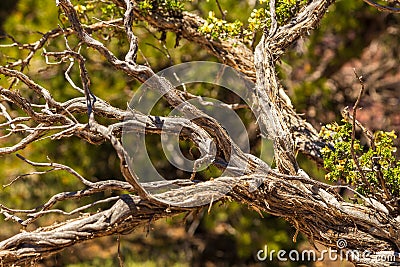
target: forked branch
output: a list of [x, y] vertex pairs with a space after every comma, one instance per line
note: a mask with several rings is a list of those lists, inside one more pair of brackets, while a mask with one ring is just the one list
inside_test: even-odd
[[[59, 192], [41, 206], [33, 209], [19, 210], [1, 205], [0, 210], [3, 215], [24, 227], [41, 217], [55, 212], [68, 218], [63, 222], [20, 233], [0, 242], [0, 264], [7, 266], [33, 262], [37, 259], [47, 257], [77, 243], [107, 235], [128, 233], [155, 220], [203, 208], [210, 208], [214, 202], [236, 201], [249, 206], [259, 212], [263, 211], [283, 218], [291, 223], [312, 241], [335, 249], [337, 240], [346, 238], [347, 246], [344, 250], [370, 251], [376, 254], [372, 257], [350, 258], [352, 262], [374, 266], [383, 266], [376, 253], [384, 251], [392, 255], [400, 249], [400, 223], [398, 218], [393, 218], [385, 208], [368, 199], [364, 199], [364, 204], [347, 203], [337, 192], [337, 187], [315, 181], [299, 168], [296, 159], [296, 150], [301, 150], [321, 163], [320, 148], [324, 146], [313, 127], [296, 114], [276, 74], [276, 64], [287, 48], [297, 39], [317, 26], [333, 0], [312, 0], [287, 24], [278, 26], [275, 19], [275, 1], [270, 1], [271, 27], [265, 31], [254, 53], [237, 40], [209, 40], [197, 30], [203, 21], [193, 14], [185, 13], [180, 17], [161, 18], [157, 13], [142, 14], [133, 1], [113, 1], [125, 9], [124, 18], [114, 22], [124, 26], [129, 47], [124, 59], [120, 59], [90, 33], [102, 25], [83, 26], [75, 9], [69, 0], [58, 0], [57, 4], [68, 18], [71, 28], [53, 30], [44, 36], [44, 40], [61, 36], [77, 35], [81, 46], [91, 47], [104, 58], [115, 70], [142, 83], [146, 82], [150, 90], [160, 93], [169, 104], [183, 113], [186, 118], [156, 117], [143, 114], [134, 109], [122, 110], [93, 95], [90, 90], [90, 81], [85, 59], [80, 52], [68, 48], [60, 52], [45, 52], [44, 56], [72, 62], [65, 75], [71, 86], [84, 95], [62, 102], [56, 100], [49, 91], [21, 71], [14, 70], [23, 63], [16, 63], [0, 67], [0, 73], [23, 83], [46, 104], [33, 104], [28, 97], [16, 91], [0, 87], [1, 113], [6, 120], [2, 125], [13, 135], [18, 132], [23, 135], [15, 145], [0, 148], [0, 155], [14, 153], [34, 142], [39, 142], [44, 138], [58, 139], [76, 136], [92, 144], [111, 143], [120, 161], [120, 170], [126, 181], [109, 180], [94, 182], [69, 167], [62, 164], [49, 162], [43, 163], [31, 161], [22, 156], [18, 157], [42, 172], [66, 171], [81, 182], [84, 188], [71, 192]], [[131, 27], [134, 19], [144, 20], [162, 30], [172, 31], [206, 48], [224, 62], [245, 74], [251, 80], [256, 81], [256, 88], [250, 94], [256, 109], [258, 121], [265, 132], [274, 142], [277, 169], [272, 169], [260, 159], [242, 151], [216, 119], [206, 114], [188, 101], [188, 94], [177, 91], [169, 80], [156, 74], [150, 67], [136, 63], [137, 39]], [[213, 142], [216, 146], [217, 167], [244, 168], [244, 172], [236, 177], [227, 175], [200, 183], [188, 180], [177, 180], [147, 183], [139, 183], [138, 176], [128, 167], [129, 155], [122, 144], [121, 137], [123, 129], [136, 133], [177, 134], [189, 139], [207, 156], [212, 154], [209, 144]], [[54, 208], [57, 203], [90, 196], [106, 190], [113, 190], [118, 194], [69, 211]], [[78, 63], [83, 90], [74, 84], [68, 75], [74, 61]], [[90, 212], [90, 208], [101, 203], [112, 203], [110, 208], [97, 212]], [[153, 195], [148, 193], [150, 189], [167, 188], [171, 185], [180, 185], [177, 188]], [[34, 53], [46, 43], [42, 39], [36, 43], [27, 45]], [[10, 108], [17, 106], [24, 115], [20, 117], [13, 117]], [[398, 260], [393, 258], [382, 264], [388, 265]], [[180, 205], [167, 205], [174, 202]]]

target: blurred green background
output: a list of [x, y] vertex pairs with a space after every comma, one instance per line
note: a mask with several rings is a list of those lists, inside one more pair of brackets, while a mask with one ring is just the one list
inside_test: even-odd
[[[381, 13], [366, 5], [360, 0], [337, 1], [323, 20], [321, 26], [291, 47], [279, 66], [279, 73], [298, 112], [314, 124], [318, 130], [322, 124], [340, 119], [340, 109], [353, 104], [359, 89], [359, 85], [353, 74], [353, 67], [366, 78], [367, 95], [362, 99], [363, 111], [359, 113], [360, 120], [372, 129], [399, 130], [400, 122], [397, 93], [400, 88], [399, 65], [399, 16]], [[233, 202], [213, 205], [210, 212], [201, 209], [196, 215], [180, 216], [152, 223], [147, 227], [121, 237], [121, 249], [125, 266], [347, 266], [345, 262], [295, 262], [257, 262], [255, 254], [266, 245], [271, 249], [311, 249], [310, 245], [301, 234], [294, 243], [295, 228], [282, 219], [266, 214], [261, 215], [247, 207]], [[68, 165], [92, 181], [111, 179], [123, 180], [118, 167], [119, 162], [110, 144], [95, 146], [72, 137], [56, 141], [48, 139], [29, 145], [20, 153], [28, 159], [45, 162], [48, 157], [52, 161]], [[0, 2], [1, 44], [9, 44], [13, 41], [4, 34], [11, 36], [20, 43], [31, 43], [39, 40], [43, 33], [68, 23], [53, 1], [25, 0], [4, 0]], [[217, 61], [209, 53], [195, 44], [182, 39], [179, 46], [175, 47], [176, 34], [167, 33], [165, 41], [160, 40], [162, 34], [144, 22], [136, 22], [133, 28], [139, 40], [138, 62], [150, 65], [155, 72], [178, 63], [200, 60]], [[52, 172], [47, 174], [27, 176], [0, 191], [0, 203], [12, 208], [27, 209], [39, 206], [56, 193], [64, 191], [73, 191], [84, 187], [67, 172]], [[97, 96], [122, 109], [126, 109], [126, 104], [140, 84], [112, 69], [99, 54], [83, 47], [82, 53], [86, 58], [93, 91]], [[107, 237], [77, 245], [38, 263], [38, 266], [117, 266], [117, 237]], [[66, 81], [63, 74], [68, 64], [46, 66], [44, 57], [38, 51], [24, 72], [51, 92], [56, 100], [63, 101], [80, 95]], [[87, 8], [84, 15], [87, 23], [93, 23], [100, 19], [120, 18], [122, 12], [107, 0], [90, 6], [93, 1], [74, 1], [74, 5], [81, 5]], [[13, 154], [0, 157], [0, 184], [6, 184], [19, 175], [39, 170], [26, 164]], [[219, 0], [221, 7], [227, 11], [227, 20], [232, 21], [236, 19], [246, 22], [257, 2], [253, 0]], [[121, 59], [126, 52], [128, 44], [122, 32], [110, 27], [93, 35], [99, 39]], [[159, 138], [149, 139], [152, 158], [160, 172], [179, 178], [188, 176], [179, 172], [166, 162], [161, 152]], [[227, 90], [210, 86], [201, 85], [190, 88], [191, 92], [233, 103], [239, 100]], [[220, 18], [220, 13], [215, 1], [194, 0], [185, 4], [187, 9], [207, 18], [210, 9]], [[239, 110], [238, 113], [248, 128], [252, 153], [259, 154], [260, 141], [248, 110]], [[29, 51], [16, 48], [0, 47], [0, 66], [24, 57]], [[324, 172], [303, 156], [298, 154], [300, 166], [314, 177], [323, 180]], [[6, 239], [21, 230], [16, 224], [1, 217], [0, 239]], [[58, 204], [58, 207], [68, 210], [115, 193], [107, 192], [90, 198]], [[46, 43], [46, 51], [61, 51], [65, 49], [65, 42], [61, 37]], [[35, 103], [43, 103], [21, 83], [13, 87]], [[62, 217], [48, 216], [29, 226], [28, 231], [42, 225], [48, 225]], [[0, 139], [0, 146], [7, 146], [15, 143], [19, 137]], [[217, 175], [215, 170], [209, 169], [198, 175], [200, 179]], [[79, 84], [79, 71], [75, 65], [70, 76]], [[10, 78], [0, 77], [0, 85], [7, 88], [10, 83]], [[69, 45], [74, 48], [79, 44], [75, 37], [68, 37]], [[182, 142], [182, 149], [189, 149], [190, 144]], [[105, 204], [90, 211], [109, 207]], [[15, 108], [14, 117], [22, 112]], [[1, 135], [8, 133], [0, 128]]]

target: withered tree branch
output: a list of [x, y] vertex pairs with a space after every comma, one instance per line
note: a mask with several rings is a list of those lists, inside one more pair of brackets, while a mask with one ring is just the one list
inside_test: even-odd
[[[399, 7], [395, 7], [382, 5], [376, 2], [377, 1], [367, 0], [362, 0], [366, 3], [381, 11], [393, 13], [400, 13], [400, 9]], [[399, 2], [395, 1], [394, 1], [397, 5], [400, 4]]]
[[[142, 12], [137, 5], [134, 5], [134, 14], [136, 19], [144, 21], [161, 31], [168, 31], [176, 33], [178, 38], [184, 38], [199, 45], [207, 50], [213, 55], [217, 57], [221, 62], [230, 66], [241, 72], [253, 81], [256, 81], [256, 73], [254, 63], [254, 54], [249, 48], [238, 39], [214, 40], [207, 37], [199, 32], [197, 29], [205, 23], [204, 19], [196, 15], [189, 12], [184, 12], [175, 17], [171, 15], [167, 17], [156, 11], [149, 13]], [[279, 88], [279, 95], [282, 102], [289, 106], [288, 108], [282, 108], [283, 116], [292, 122], [288, 126], [293, 134], [298, 150], [315, 161], [322, 162], [320, 150], [326, 145], [319, 140], [318, 134], [312, 125], [307, 122], [298, 114], [293, 110], [291, 102], [281, 85]], [[275, 37], [276, 43], [274, 48], [280, 56], [288, 46], [309, 30], [314, 29], [324, 13], [326, 9], [333, 1], [312, 1], [305, 9], [288, 24], [280, 28]], [[119, 6], [125, 8], [125, 1], [119, 0], [112, 0]], [[306, 17], [313, 18], [310, 20]]]
[[[0, 156], [16, 152], [34, 142], [39, 142], [44, 138], [58, 139], [76, 136], [92, 144], [111, 143], [120, 161], [120, 170], [126, 181], [109, 180], [93, 182], [68, 166], [52, 162], [40, 163], [18, 156], [25, 162], [37, 168], [45, 168], [45, 172], [64, 170], [79, 180], [85, 188], [71, 192], [59, 192], [41, 206], [33, 209], [19, 210], [0, 205], [0, 213], [24, 227], [50, 213], [60, 213], [68, 218], [63, 222], [20, 233], [0, 242], [0, 263], [5, 266], [23, 264], [49, 256], [75, 244], [103, 236], [128, 233], [152, 221], [210, 206], [216, 201], [224, 202], [233, 200], [259, 211], [263, 211], [283, 218], [291, 223], [309, 238], [312, 243], [317, 242], [336, 249], [337, 240], [346, 238], [347, 246], [344, 250], [352, 250], [377, 252], [370, 257], [350, 258], [354, 263], [372, 266], [388, 266], [398, 259], [394, 258], [385, 262], [380, 261], [377, 253], [385, 252], [393, 254], [400, 249], [400, 220], [392, 216], [385, 207], [375, 200], [365, 199], [364, 205], [348, 203], [336, 191], [336, 187], [313, 180], [298, 166], [295, 155], [297, 149], [321, 163], [320, 149], [324, 146], [313, 127], [296, 114], [276, 74], [276, 65], [280, 57], [293, 42], [315, 27], [334, 0], [312, 0], [287, 24], [278, 26], [274, 18], [274, 1], [270, 1], [272, 17], [271, 28], [266, 29], [254, 53], [238, 40], [209, 40], [197, 30], [205, 22], [195, 15], [185, 12], [181, 16], [165, 18], [156, 12], [145, 14], [139, 11], [135, 3], [131, 1], [113, 0], [124, 9], [124, 19], [113, 21], [123, 25], [130, 45], [124, 59], [120, 59], [109, 50], [106, 45], [94, 38], [90, 33], [107, 24], [83, 26], [75, 9], [69, 0], [57, 0], [58, 4], [70, 22], [70, 28], [51, 31], [35, 44], [14, 44], [21, 47], [31, 49], [33, 53], [45, 45], [45, 40], [59, 36], [76, 35], [82, 45], [94, 49], [117, 71], [148, 85], [149, 89], [161, 93], [167, 102], [184, 114], [186, 118], [148, 116], [134, 109], [122, 110], [91, 94], [90, 88], [91, 84], [84, 57], [77, 51], [45, 52], [44, 56], [63, 60], [73, 59], [78, 62], [83, 90], [77, 90], [85, 95], [62, 102], [55, 100], [50, 91], [37, 83], [21, 70], [14, 69], [19, 65], [29, 64], [31, 55], [22, 62], [0, 67], [0, 74], [16, 79], [26, 85], [33, 94], [43, 100], [45, 104], [35, 104], [20, 92], [0, 87], [1, 115], [7, 122], [0, 124], [12, 134], [19, 133], [23, 138], [13, 140], [15, 145], [0, 148]], [[260, 125], [274, 142], [277, 169], [273, 169], [260, 159], [242, 151], [216, 119], [206, 114], [186, 100], [187, 95], [176, 90], [170, 81], [156, 74], [150, 67], [136, 63], [137, 39], [131, 28], [134, 19], [144, 20], [163, 31], [171, 31], [206, 48], [223, 62], [242, 72], [251, 80], [256, 81], [256, 88], [251, 94]], [[232, 174], [235, 168], [246, 170], [238, 176], [225, 176], [199, 183], [188, 180], [176, 180], [161, 182], [139, 183], [137, 176], [128, 166], [129, 156], [122, 144], [121, 137], [123, 128], [129, 131], [177, 134], [189, 139], [206, 155], [212, 154], [208, 143], [215, 142], [220, 167], [229, 161]], [[86, 197], [107, 190], [119, 191], [120, 195], [99, 200], [71, 211], [53, 208], [57, 202]], [[108, 209], [93, 213], [88, 211], [92, 206], [106, 202], [116, 202]], [[149, 189], [168, 188], [172, 183], [181, 187], [153, 195], [148, 194]], [[18, 107], [25, 115], [17, 118], [10, 112], [11, 106]], [[66, 79], [74, 89], [78, 88], [70, 79]], [[158, 124], [160, 120], [166, 122], [164, 129]], [[205, 201], [197, 208], [191, 204]], [[69, 217], [80, 212], [87, 212], [80, 216]], [[113, 122], [106, 123], [98, 118], [108, 119]], [[181, 205], [171, 205], [167, 203], [177, 203]], [[86, 113], [89, 118], [80, 116]]]

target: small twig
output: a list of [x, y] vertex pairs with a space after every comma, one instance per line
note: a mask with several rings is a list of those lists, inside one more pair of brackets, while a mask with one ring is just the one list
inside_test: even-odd
[[0, 203], [0, 208], [3, 210], [5, 210], [9, 212], [14, 214], [19, 213], [31, 213], [36, 211], [36, 209], [25, 210], [19, 209], [12, 209], [7, 207]]
[[[64, 58], [68, 56], [70, 57], [70, 64], [65, 73], [65, 77], [73, 88], [84, 94], [86, 98], [88, 115], [90, 118], [91, 112], [92, 114], [93, 107], [97, 99], [95, 95], [91, 92], [90, 87], [90, 81], [89, 77], [88, 72], [85, 65], [85, 59], [80, 53], [80, 47], [77, 53], [71, 50], [67, 50], [62, 52], [46, 52], [45, 55], [48, 56], [52, 56], [57, 58], [59, 57]], [[78, 60], [78, 64], [80, 72], [80, 76], [83, 87], [83, 90], [77, 86], [75, 84], [70, 77], [69, 74], [74, 63], [74, 59]], [[67, 47], [69, 47], [67, 41], [66, 43]]]
[[13, 123], [13, 119], [11, 117], [8, 113], [6, 107], [0, 103], [0, 108], [1, 112], [0, 114], [4, 114], [2, 115], [7, 119], [8, 123], [12, 129], [15, 129], [16, 127]]
[[0, 123], [0, 127], [9, 126], [9, 124], [11, 128], [11, 124], [14, 124], [20, 122], [28, 121], [32, 118], [28, 117], [18, 117], [16, 118], [15, 118], [4, 123]]
[[351, 151], [352, 158], [355, 164], [357, 169], [361, 176], [362, 180], [366, 186], [372, 190], [373, 191], [375, 191], [371, 186], [369, 182], [366, 178], [364, 173], [359, 163], [358, 158], [354, 150], [354, 144], [356, 137], [355, 138], [356, 128], [356, 119], [357, 111], [360, 101], [361, 97], [363, 94], [365, 89], [363, 81], [363, 77], [357, 74], [355, 69], [353, 69], [354, 73], [356, 77], [359, 81], [361, 85], [361, 88], [353, 108], [352, 120], [352, 124], [351, 145], [350, 153]]
[[3, 138], [5, 139], [11, 136], [11, 135], [15, 132], [11, 131], [7, 134], [2, 136], [0, 136], [0, 139], [4, 139]]
[[[83, 128], [84, 127], [80, 124], [79, 124], [69, 127], [67, 127], [69, 128], [57, 133], [50, 136], [48, 137], [51, 138], [53, 140], [57, 140], [62, 138], [65, 137], [69, 137], [73, 135], [76, 129], [80, 128], [79, 127]], [[43, 137], [42, 139], [44, 139]]]
[[119, 264], [120, 267], [123, 267], [124, 265], [122, 257], [121, 248], [121, 236], [119, 233], [117, 236], [117, 252]]
[[233, 110], [246, 109], [247, 109], [250, 107], [246, 104], [242, 104], [238, 103], [232, 104], [228, 104], [223, 102], [215, 101], [214, 102], [208, 101], [203, 98], [203, 96], [192, 94], [186, 91], [185, 90], [183, 96], [184, 94], [185, 99], [189, 100], [191, 99], [195, 99], [203, 106], [213, 106], [225, 108]]
[[7, 183], [8, 184], [3, 185], [3, 188], [9, 187], [10, 186], [20, 179], [24, 177], [30, 176], [33, 175], [40, 175], [44, 174], [49, 173], [55, 170], [53, 167], [52, 169], [51, 169], [44, 171], [36, 172], [32, 172], [25, 174], [19, 175], [13, 179], [12, 178], [11, 182]]
[[222, 20], [226, 21], [226, 12], [224, 12], [219, 2], [219, 0], [216, 0], [216, 3], [221, 14], [222, 18]]
[[[353, 109], [352, 127], [352, 131], [351, 150], [352, 157], [361, 176], [364, 182], [373, 193], [375, 191], [366, 178], [363, 171], [359, 164], [359, 162], [354, 150], [355, 134], [356, 119], [356, 115], [359, 103], [362, 96], [365, 90], [365, 86], [364, 84], [363, 77], [358, 75], [355, 69], [353, 69], [355, 75], [359, 82], [361, 86], [361, 88]], [[391, 200], [392, 197], [386, 186], [380, 166], [379, 162], [376, 159], [372, 158], [373, 162], [374, 168], [373, 168], [376, 172], [378, 180], [381, 186], [384, 191], [387, 198]]]
[[64, 75], [66, 79], [72, 87], [78, 91], [79, 92], [83, 94], [84, 94], [84, 90], [77, 86], [75, 84], [71, 78], [70, 75], [71, 70], [74, 64], [74, 59], [72, 56], [70, 59], [70, 63], [66, 71], [65, 71]]
[[[125, 28], [116, 24], [114, 24], [114, 22], [119, 23], [122, 21], [122, 18], [114, 19], [116, 20], [111, 20], [111, 22], [104, 21], [98, 18], [94, 17], [91, 18], [99, 22], [99, 24], [103, 24], [107, 26], [114, 27], [118, 29], [122, 30]], [[92, 26], [95, 24], [91, 25]]]
[[[9, 154], [20, 150], [27, 146], [29, 144], [37, 140], [43, 136], [45, 134], [43, 130], [38, 130], [31, 133], [27, 136], [21, 140], [16, 144], [12, 146], [6, 147], [0, 147], [0, 155], [5, 154]], [[41, 126], [41, 125], [42, 124], [38, 125]]]
[[17, 157], [29, 164], [33, 166], [40, 167], [50, 167], [54, 168], [50, 171], [60, 170], [64, 170], [76, 177], [85, 185], [89, 187], [92, 187], [96, 184], [87, 180], [82, 176], [70, 167], [65, 165], [60, 164], [51, 162], [52, 163], [42, 163], [31, 161], [27, 159], [21, 155], [20, 154], [16, 154]]
[[146, 42], [145, 45], [147, 45], [155, 49], [161, 53], [171, 62], [171, 57], [168, 52], [164, 51], [165, 49], [164, 50], [160, 48], [153, 44], [149, 43]]
[[[166, 45], [166, 44], [165, 40], [163, 40], [157, 37], [158, 36], [147, 27], [143, 25], [135, 25], [134, 27], [142, 28], [143, 29], [155, 39], [162, 44], [165, 51], [165, 52], [159, 48], [149, 43], [146, 43], [146, 45], [148, 45], [158, 50], [166, 56], [169, 60], [171, 65], [173, 65], [173, 60]], [[139, 47], [138, 50], [145, 61], [146, 62], [145, 65], [149, 67], [151, 66], [147, 58], [143, 53]]]
[[[375, 150], [374, 136], [373, 135], [370, 130], [367, 129], [361, 122], [356, 119], [354, 119], [357, 126], [358, 127], [362, 130], [362, 132], [364, 135], [369, 141], [369, 143], [372, 149]], [[348, 107], [346, 107], [342, 110], [341, 114], [343, 118], [344, 119], [349, 122], [352, 122], [353, 120], [353, 115], [350, 114], [349, 111]]]
[[368, 0], [362, 0], [367, 4], [376, 8], [380, 11], [382, 11], [392, 13], [400, 13], [400, 8], [393, 7], [387, 6], [382, 5], [375, 2], [376, 1]]
[[[74, 199], [80, 199], [84, 197], [90, 196], [100, 192], [111, 191], [109, 190], [124, 191], [133, 192], [135, 191], [132, 186], [125, 182], [114, 180], [108, 180], [106, 181], [96, 182], [92, 188], [85, 189], [73, 192], [62, 192], [52, 196], [48, 201], [39, 207], [33, 209], [27, 210], [10, 209], [0, 204], [0, 208], [4, 209], [13, 214], [18, 213], [27, 213], [30, 218], [22, 222], [23, 225], [28, 225], [30, 224], [42, 216], [49, 212], [43, 212], [48, 210], [52, 207], [57, 203], [63, 201]], [[64, 213], [59, 211], [55, 213]]]
[[[115, 197], [111, 197], [104, 199], [102, 199], [80, 207], [69, 212], [64, 211], [59, 209], [45, 210], [40, 211], [36, 213], [31, 214], [27, 215], [30, 217], [34, 217], [36, 219], [41, 216], [47, 214], [52, 213], [56, 213], [64, 215], [72, 215], [97, 205], [110, 202], [115, 201], [120, 199], [120, 196], [113, 196]], [[32, 222], [28, 219], [22, 224], [26, 225]]]
[[[53, 213], [60, 214], [68, 216], [81, 212], [96, 205], [106, 203], [120, 199], [120, 196], [117, 196], [99, 200], [86, 205], [80, 207], [69, 212], [64, 211], [59, 209], [48, 209], [52, 206], [58, 201], [64, 200], [70, 198], [81, 198], [83, 195], [77, 196], [73, 196], [69, 191], [64, 193], [60, 193], [52, 197], [53, 201], [50, 201], [43, 206], [40, 211], [36, 211], [39, 209], [25, 210], [13, 210], [9, 209], [8, 211], [15, 213], [27, 213], [29, 218], [24, 221], [20, 221], [21, 225], [26, 226], [37, 220], [39, 218], [47, 214]], [[62, 196], [62, 195], [66, 197], [63, 199], [55, 199], [58, 197]]]
[[8, 220], [12, 220], [20, 224], [22, 224], [23, 220], [17, 216], [9, 214], [8, 212], [2, 209], [0, 209], [0, 214], [3, 214], [5, 217], [6, 222]]
[[15, 78], [19, 80], [25, 84], [36, 93], [44, 98], [48, 107], [61, 108], [60, 104], [58, 102], [53, 99], [49, 91], [35, 82], [29, 77], [25, 74], [20, 71], [13, 70], [5, 67], [0, 66], [0, 73], [6, 76]]
[[47, 51], [44, 47], [43, 49], [43, 53], [42, 53], [45, 58], [45, 61], [47, 65], [58, 65], [62, 63], [63, 61], [64, 63], [65, 58], [63, 57], [58, 61], [54, 62], [50, 62]]
[[208, 214], [210, 214], [214, 199], [214, 195], [212, 195], [211, 201], [210, 201], [208, 209]]
[[[14, 132], [12, 133], [23, 132], [32, 132], [38, 130], [48, 130], [46, 131], [55, 130], [69, 128], [71, 128], [71, 125], [50, 126], [40, 126], [32, 128], [23, 124], [18, 124], [19, 127], [22, 127], [10, 131]], [[38, 139], [38, 141], [40, 140], [42, 139]], [[44, 139], [46, 138], [41, 138]]]

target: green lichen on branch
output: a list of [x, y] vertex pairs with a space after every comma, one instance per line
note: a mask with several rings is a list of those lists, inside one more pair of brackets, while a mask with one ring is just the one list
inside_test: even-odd
[[169, 16], [179, 17], [182, 13], [184, 10], [184, 6], [186, 2], [191, 2], [191, 0], [139, 0], [141, 1], [136, 1], [137, 4], [139, 9], [142, 13], [147, 14], [151, 13], [156, 11], [157, 12], [162, 15]]
[[[276, 14], [278, 25], [287, 23], [299, 10], [309, 2], [308, 0], [277, 0], [276, 3]], [[265, 1], [260, 1], [263, 2], [267, 2]]]
[[[122, 9], [114, 3], [108, 2], [103, 2], [97, 6], [93, 1], [87, 0], [85, 1], [80, 1], [80, 3], [75, 5], [74, 8], [78, 14], [81, 21], [81, 23], [88, 24], [96, 22], [99, 20], [105, 20], [114, 19], [122, 17], [123, 13]], [[63, 22], [65, 23], [67, 19], [63, 18]]]
[[[370, 144], [362, 145], [360, 140], [356, 139], [352, 142], [352, 123], [345, 121], [340, 125], [336, 123], [329, 124], [321, 128], [320, 136], [333, 146], [327, 147], [321, 150], [324, 160], [324, 167], [329, 171], [326, 175], [326, 179], [333, 181], [343, 181], [347, 184], [354, 186], [359, 193], [367, 196], [378, 193], [384, 193], [384, 186], [390, 195], [384, 198], [400, 196], [400, 161], [397, 160], [395, 155], [396, 149], [394, 145], [394, 141], [397, 137], [393, 131], [389, 132], [379, 131], [375, 132], [370, 140]], [[358, 162], [359, 166], [358, 168], [352, 154], [352, 149]]]
[[[181, 15], [184, 10], [184, 6], [186, 2], [191, 2], [191, 0], [137, 0], [139, 1], [134, 1], [141, 13], [146, 14], [151, 14], [152, 12], [156, 12], [161, 15], [165, 16], [169, 16], [178, 17]], [[74, 6], [76, 11], [81, 14], [85, 14], [86, 12], [95, 10], [92, 1], [83, 1], [83, 2]], [[105, 3], [99, 8], [104, 15], [112, 16], [120, 9], [113, 3]]]
[[[200, 32], [215, 40], [218, 39], [237, 38], [241, 38], [245, 41], [251, 42], [255, 33], [265, 28], [270, 26], [270, 20], [269, 5], [266, 0], [260, 0], [260, 7], [253, 9], [253, 10], [248, 18], [246, 24], [238, 20], [231, 22], [216, 17], [214, 12], [210, 11], [205, 23], [199, 28], [199, 32]], [[282, 25], [288, 22], [308, 1], [306, 0], [276, 0], [276, 16], [278, 25]]]

